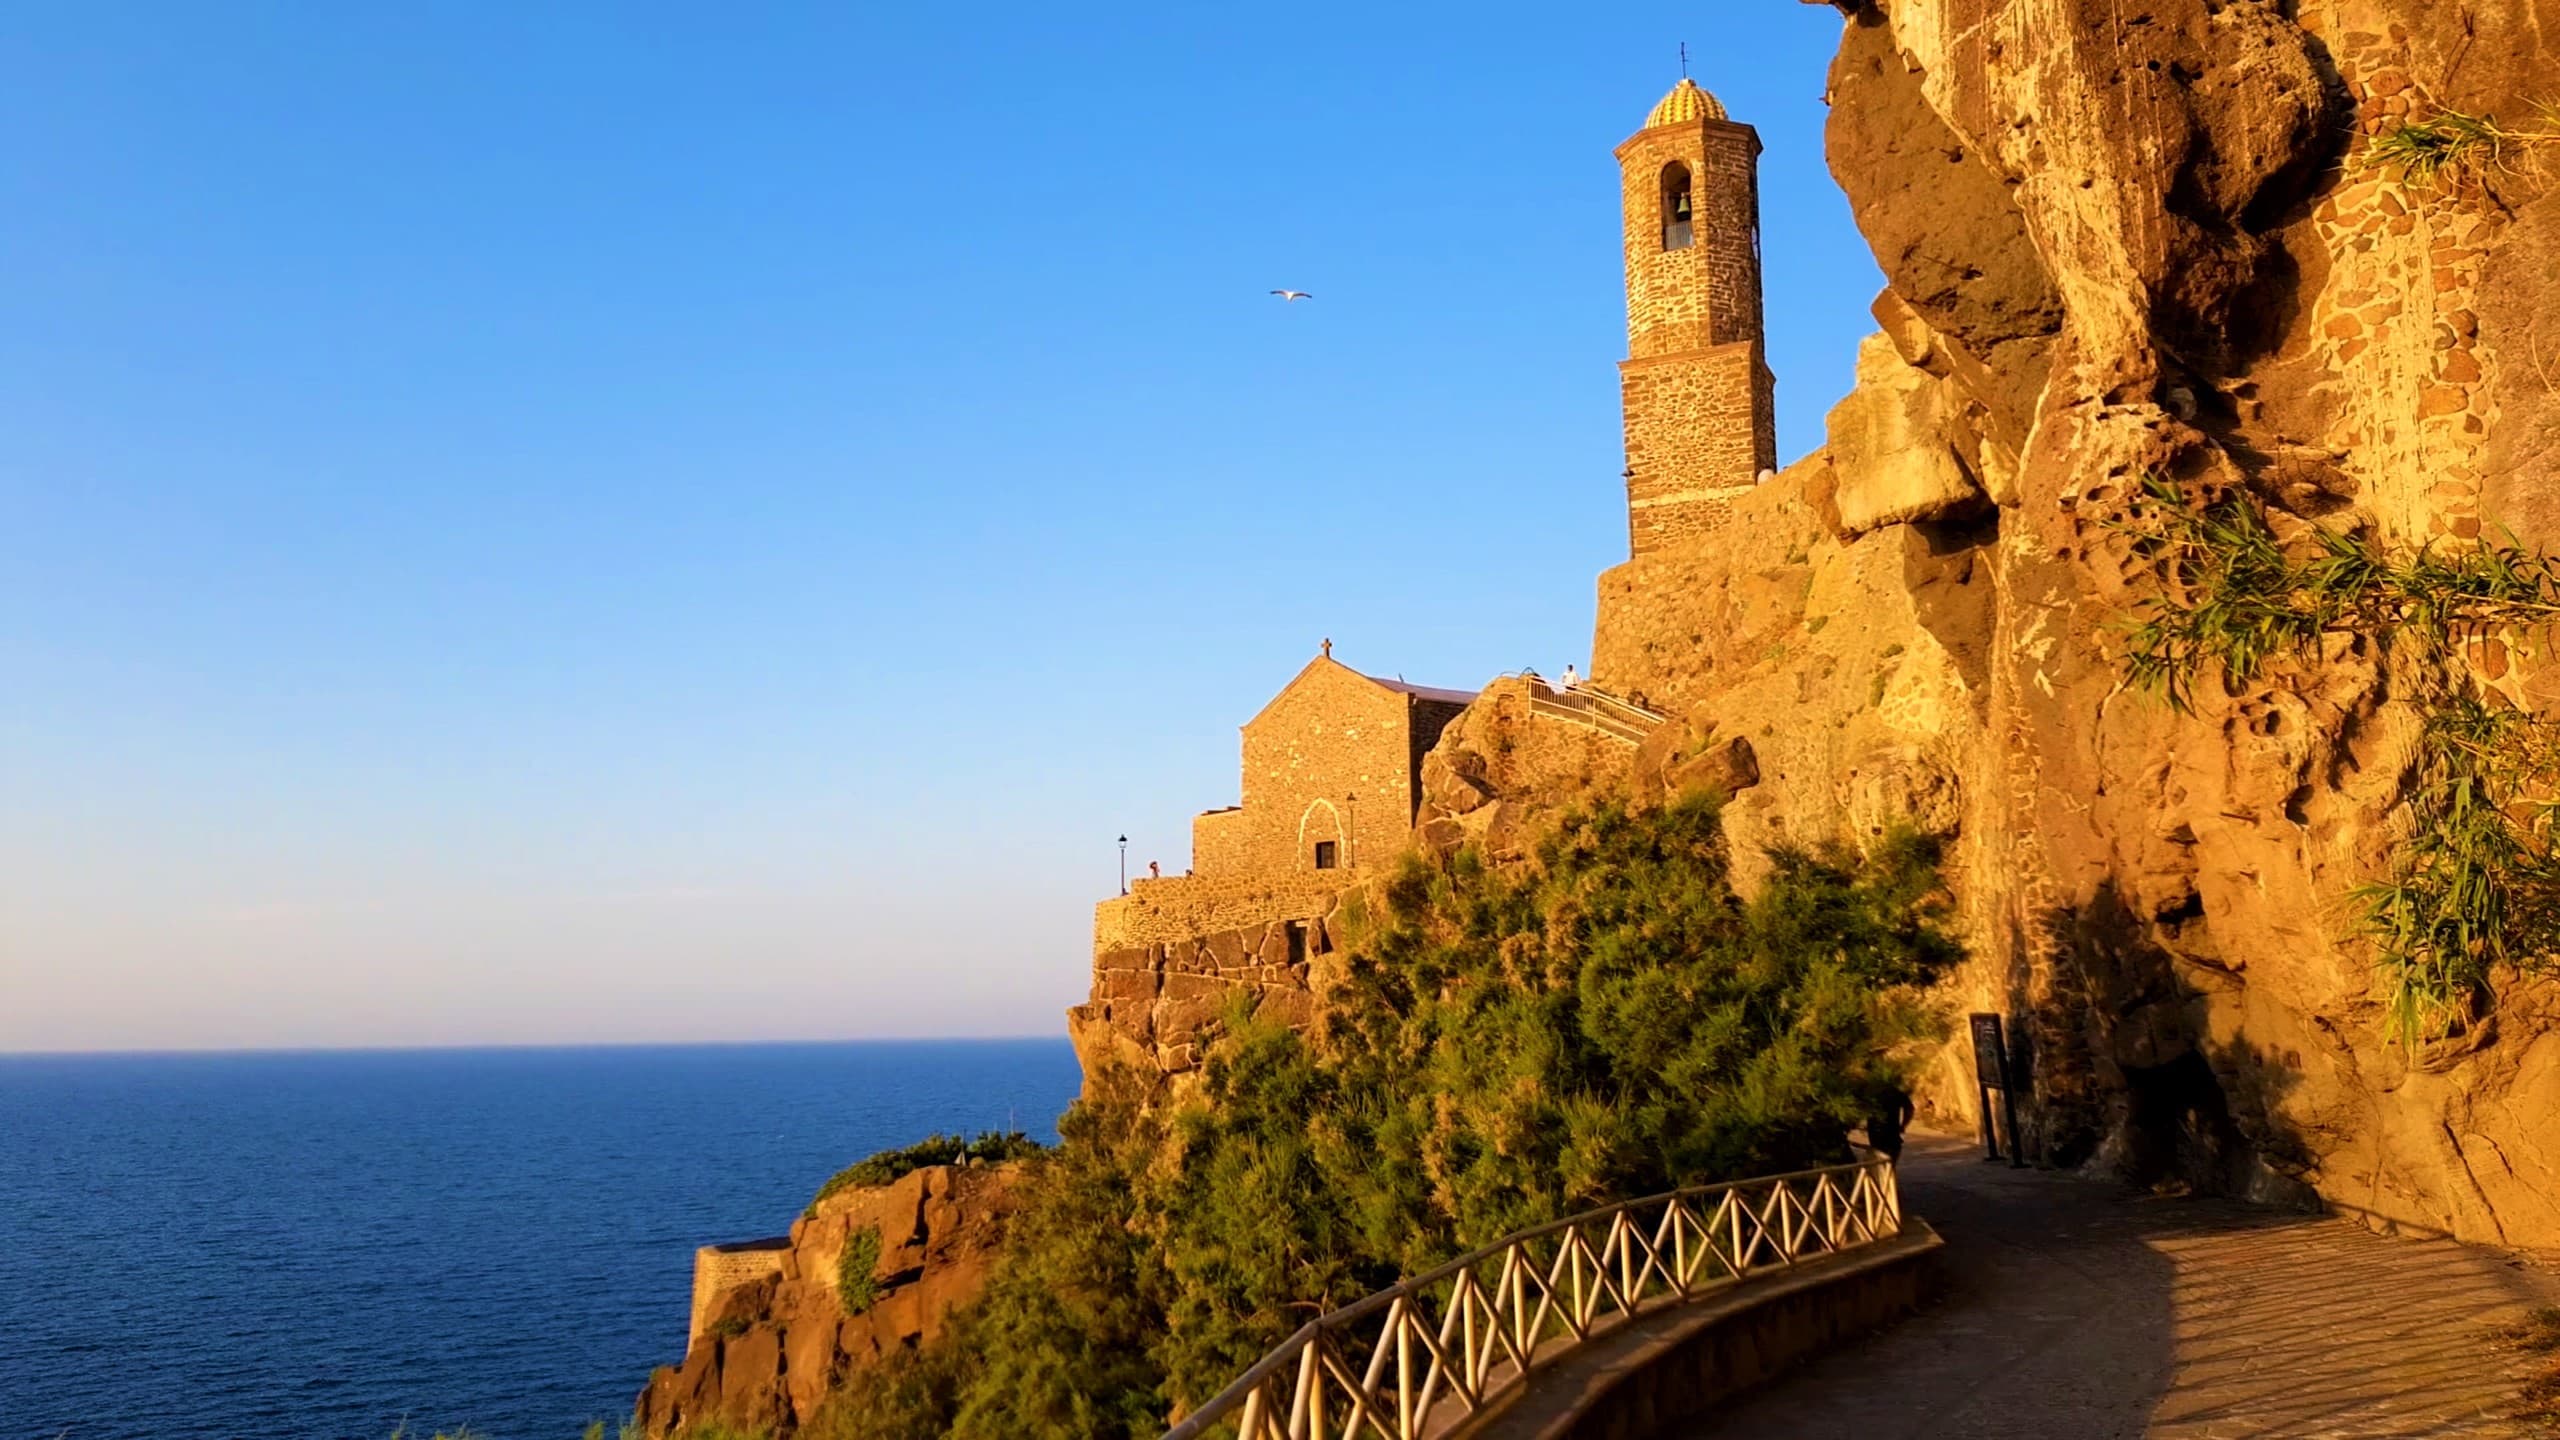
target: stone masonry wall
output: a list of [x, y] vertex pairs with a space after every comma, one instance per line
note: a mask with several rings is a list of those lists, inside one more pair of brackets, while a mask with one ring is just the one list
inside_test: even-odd
[[1096, 905], [1095, 954], [1123, 948], [1166, 944], [1283, 919], [1300, 919], [1326, 913], [1339, 893], [1357, 881], [1351, 870], [1292, 872], [1252, 871], [1133, 880], [1128, 894]]
[[1774, 429], [1768, 417], [1771, 392], [1758, 346], [1738, 344], [1717, 349], [1627, 362], [1621, 368], [1628, 476], [1627, 481], [1631, 554], [1648, 554], [1717, 529], [1732, 498], [1748, 491], [1774, 459]]
[[[1644, 130], [1620, 147], [1630, 356], [1645, 358], [1756, 340], [1762, 336], [1756, 179], [1757, 135], [1747, 126], [1726, 122], [1701, 122]], [[1662, 245], [1662, 172], [1674, 162], [1686, 165], [1692, 173], [1693, 244], [1668, 251]]]
[[721, 1301], [730, 1294], [769, 1277], [780, 1277], [791, 1242], [787, 1236], [699, 1247], [696, 1253], [687, 1349], [699, 1345], [709, 1332]]
[[[2479, 537], [2485, 453], [2496, 410], [2476, 307], [2486, 256], [2508, 220], [2499, 206], [2459, 192], [2401, 185], [2379, 172], [2368, 172], [2322, 195], [2311, 215], [2330, 272], [2313, 297], [2308, 358], [2329, 383], [2335, 412], [2307, 452], [2276, 457], [2313, 484], [2333, 465], [2347, 474], [2394, 539], [2406, 544]], [[2359, 139], [2403, 119], [2441, 107], [2423, 76], [2445, 72], [2444, 58], [2416, 55], [2409, 28], [2353, 4], [2306, 3], [2301, 28], [2324, 39], [2353, 105]]]
[[1147, 1073], [1178, 1077], [1196, 1069], [1203, 1050], [1239, 996], [1252, 1016], [1301, 1027], [1311, 1022], [1316, 1009], [1310, 968], [1333, 950], [1332, 931], [1321, 914], [1152, 943], [1097, 950], [1091, 999], [1068, 1012], [1070, 1034], [1087, 1077], [1115, 1059]]
[[1191, 870], [1195, 876], [1224, 876], [1242, 873], [1251, 867], [1252, 839], [1246, 814], [1240, 806], [1204, 812], [1194, 818]]

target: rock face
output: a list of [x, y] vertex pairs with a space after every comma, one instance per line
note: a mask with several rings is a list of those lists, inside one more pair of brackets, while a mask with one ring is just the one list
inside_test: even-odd
[[[1880, 333], [1861, 343], [1855, 390], [1828, 415], [1826, 455], [1829, 465], [1828, 527], [1845, 538], [1895, 524], [1954, 519], [1985, 507], [1988, 497], [1954, 442], [1965, 401], [1960, 381], [1933, 377], [1901, 353], [1893, 339]], [[1917, 345], [1924, 358], [1935, 346], [1925, 335]]]
[[[819, 1202], [782, 1240], [711, 1248], [698, 1261], [694, 1327], [684, 1362], [655, 1371], [636, 1406], [635, 1421], [649, 1435], [714, 1420], [752, 1431], [786, 1433], [809, 1419], [842, 1370], [930, 1340], [951, 1308], [974, 1297], [985, 1285], [1014, 1203], [1019, 1166], [925, 1166], [886, 1186], [844, 1190]], [[873, 1298], [853, 1314], [840, 1292], [839, 1275], [847, 1247], [877, 1235]]]
[[1641, 745], [1652, 728], [1646, 713], [1603, 696], [1557, 691], [1535, 676], [1506, 676], [1488, 685], [1445, 729], [1422, 764], [1417, 839], [1443, 851], [1469, 841], [1485, 845], [1494, 856], [1509, 856], [1556, 811], [1570, 804], [1627, 791]]
[[[2384, 1038], [2371, 961], [2343, 897], [2385, 867], [2411, 783], [2413, 718], [2374, 656], [2353, 642], [2179, 715], [2123, 686], [2115, 628], [2144, 591], [2120, 523], [2146, 475], [2247, 487], [2294, 521], [2360, 515], [2396, 544], [2461, 543], [2493, 518], [2539, 547], [2560, 548], [2560, 155], [2536, 148], [2480, 181], [2427, 189], [2364, 166], [2361, 138], [2392, 118], [2446, 108], [2520, 118], [2560, 69], [2560, 6], [2548, 0], [2448, 7], [2407, 0], [2169, 0], [2132, 10], [2080, 0], [1885, 0], [1851, 5], [1831, 85], [1830, 157], [1890, 284], [1829, 446], [1741, 500], [1715, 542], [1634, 562], [1603, 578], [1595, 677], [1679, 713], [1693, 732], [1748, 740], [1758, 778], [1727, 810], [1736, 840], [1870, 835], [1901, 821], [1944, 835], [1974, 958], [1947, 998], [2016, 1017], [2033, 1080], [2026, 1139], [2046, 1157], [2274, 1196], [2318, 1196], [2381, 1223], [2517, 1244], [2560, 1245], [2560, 998], [2547, 983], [2502, 984], [2493, 1016], [2458, 1043], [2412, 1056]], [[2548, 704], [2560, 678], [2501, 658], [2496, 679], [2524, 703]], [[1963, 1111], [1970, 1065], [1951, 1047], [1933, 1100]]]

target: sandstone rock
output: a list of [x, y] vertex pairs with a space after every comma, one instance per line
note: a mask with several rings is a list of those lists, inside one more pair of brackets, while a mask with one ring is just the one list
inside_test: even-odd
[[782, 1353], [779, 1333], [770, 1324], [760, 1324], [720, 1345], [720, 1368], [719, 1413], [738, 1426], [753, 1429], [771, 1428], [780, 1418], [784, 1408], [780, 1384]]
[[1857, 387], [1827, 417], [1827, 452], [1839, 533], [1847, 537], [1887, 525], [1948, 518], [1985, 503], [1987, 498], [1965, 468], [1950, 438], [1957, 424], [1940, 382], [1903, 361], [1891, 339], [1877, 334], [1860, 344]]
[[1716, 743], [1669, 768], [1667, 780], [1674, 793], [1690, 791], [1710, 791], [1729, 797], [1760, 783], [1760, 774], [1755, 751], [1747, 737], [1736, 736]]
[[1851, 771], [1843, 807], [1851, 834], [1860, 844], [1881, 837], [1898, 827], [1906, 827], [1944, 839], [1962, 828], [1962, 790], [1954, 774], [1915, 747], [1906, 745], [1886, 745], [1865, 753]]
[[[924, 1167], [887, 1186], [839, 1190], [793, 1227], [791, 1260], [782, 1273], [725, 1292], [717, 1328], [697, 1338], [681, 1365], [655, 1371], [635, 1405], [634, 1424], [652, 1436], [711, 1421], [786, 1435], [809, 1417], [844, 1368], [931, 1338], [950, 1309], [982, 1290], [1016, 1203], [1019, 1165], [971, 1166]], [[836, 1290], [837, 1262], [850, 1235], [875, 1228], [882, 1238], [878, 1296], [861, 1315], [846, 1316]]]
[[[2543, 0], [2447, 12], [2409, 0], [2175, 0], [2127, 13], [2034, 0], [1884, 0], [1852, 5], [1831, 87], [1830, 160], [1891, 287], [1831, 445], [1740, 502], [1718, 542], [1604, 575], [1594, 668], [1751, 738], [1763, 779], [1727, 806], [1737, 875], [1750, 882], [1755, 840], [1866, 837], [1901, 819], [1950, 836], [1948, 874], [1974, 958], [1947, 987], [1950, 1005], [2016, 1015], [2034, 1080], [2025, 1111], [2030, 1140], [2053, 1164], [2101, 1163], [2265, 1197], [2305, 1193], [2381, 1226], [2546, 1246], [2560, 1235], [2560, 993], [2511, 977], [2459, 1041], [2410, 1056], [2382, 1034], [2372, 964], [2342, 897], [2389, 866], [2415, 719], [2372, 654], [2348, 645], [2181, 715], [2123, 688], [2118, 633], [2145, 583], [2117, 525], [2147, 474], [2251, 488], [2321, 524], [2359, 520], [2408, 545], [2514, 523], [2533, 544], [2560, 546], [2551, 464], [2560, 457], [2560, 173], [2541, 163], [2469, 191], [2418, 192], [2353, 164], [2331, 97], [2367, 102], [2366, 129], [2419, 103], [2503, 116], [2560, 70], [2560, 9]], [[2477, 658], [2518, 696], [2560, 697], [2552, 664], [2509, 649]], [[1969, 1125], [1969, 1061], [1951, 1046], [1924, 1102]], [[1997, 510], [1928, 515], [1963, 475]]]
[[1955, 131], [1929, 102], [1925, 73], [1908, 63], [1882, 12], [1868, 12], [1848, 27], [1830, 78], [1831, 108], [1826, 140], [1829, 163], [1907, 321], [1897, 318], [1882, 321], [1897, 341], [1943, 362], [1957, 354], [1973, 357], [1986, 383], [1982, 397], [2022, 436], [2042, 381], [2047, 350], [2063, 319], [2063, 303], [2003, 175], [1987, 149]]

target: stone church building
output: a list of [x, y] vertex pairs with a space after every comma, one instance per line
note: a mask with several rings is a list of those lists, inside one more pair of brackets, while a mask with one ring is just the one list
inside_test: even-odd
[[1420, 798], [1420, 764], [1447, 724], [1475, 698], [1473, 692], [1429, 688], [1362, 674], [1331, 658], [1331, 642], [1242, 728], [1242, 804], [1205, 813], [1194, 819], [1193, 872], [1208, 876], [1287, 870], [1332, 871], [1394, 856], [1409, 840]]

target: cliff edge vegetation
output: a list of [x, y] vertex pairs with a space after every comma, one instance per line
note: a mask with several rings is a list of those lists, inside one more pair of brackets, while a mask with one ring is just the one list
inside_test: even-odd
[[933, 1340], [848, 1372], [799, 1432], [839, 1440], [937, 1436], [1143, 1436], [1206, 1399], [1311, 1316], [1510, 1231], [1621, 1197], [1844, 1157], [1847, 1135], [1938, 1033], [1922, 988], [1958, 956], [1940, 924], [1941, 896], [1929, 843], [1893, 835], [1870, 851], [1782, 849], [1769, 856], [1770, 876], [1747, 900], [1732, 887], [1716, 799], [1695, 795], [1646, 812], [1606, 805], [1566, 814], [1522, 862], [1496, 867], [1474, 848], [1410, 860], [1352, 906], [1345, 979], [1312, 1035], [1237, 1016], [1209, 1051], [1202, 1085], [1178, 1099], [1122, 1069], [1101, 1074], [1061, 1123], [1062, 1145], [1029, 1161], [1014, 1218], [981, 1296], [955, 1310]]

